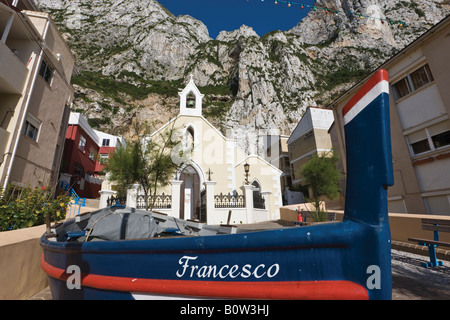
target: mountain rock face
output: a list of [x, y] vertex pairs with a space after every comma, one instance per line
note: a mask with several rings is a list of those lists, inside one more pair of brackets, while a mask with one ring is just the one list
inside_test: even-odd
[[[243, 149], [250, 153], [261, 153], [262, 134], [289, 134], [298, 122], [307, 106], [325, 106], [355, 83], [450, 13], [450, 2], [442, 0], [395, 1], [387, 0], [317, 0], [314, 6], [330, 9], [312, 11], [290, 31], [274, 31], [260, 37], [252, 28], [244, 25], [240, 29], [229, 32], [223, 31], [214, 39], [210, 38], [206, 25], [187, 15], [176, 17], [155, 0], [138, 1], [132, 0], [98, 0], [90, 2], [78, 0], [35, 0], [41, 9], [50, 13], [64, 35], [76, 56], [79, 74], [73, 78], [76, 95], [74, 109], [85, 114], [92, 126], [111, 133], [127, 135], [129, 126], [133, 119], [155, 120], [155, 125], [164, 123], [178, 112], [178, 93], [192, 75], [201, 92], [205, 94], [203, 115], [230, 137], [235, 137]], [[406, 22], [406, 26], [391, 24], [389, 20]], [[381, 19], [359, 18], [359, 14]]]

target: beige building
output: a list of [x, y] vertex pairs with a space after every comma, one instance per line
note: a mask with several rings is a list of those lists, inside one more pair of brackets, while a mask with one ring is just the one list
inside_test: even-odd
[[281, 185], [281, 189], [284, 193], [284, 190], [292, 186], [291, 171], [288, 146], [287, 142], [290, 136], [282, 135], [266, 135], [263, 140], [264, 142], [264, 159], [282, 171], [282, 174], [280, 178]]
[[[389, 188], [389, 212], [450, 215], [450, 92], [449, 88], [450, 78], [450, 17], [447, 17], [378, 68], [387, 70], [390, 78], [390, 114], [394, 180], [394, 186]], [[336, 121], [332, 129], [333, 140], [337, 142], [335, 148], [339, 150], [342, 159], [343, 173], [346, 174], [345, 151], [342, 108], [375, 71], [331, 104]]]
[[332, 147], [331, 138], [328, 131], [334, 120], [332, 110], [316, 107], [309, 107], [293, 131], [287, 142], [289, 150], [289, 154], [291, 169], [292, 185], [301, 184], [302, 179], [299, 173], [301, 168], [308, 160], [312, 158], [314, 154], [319, 154], [331, 151]]
[[[202, 96], [192, 78], [184, 90], [180, 94], [180, 112], [177, 116], [151, 135], [151, 139], [156, 139], [168, 129], [174, 128], [181, 139], [181, 143], [176, 148], [171, 159], [177, 164], [183, 163], [167, 188], [159, 190], [155, 209], [178, 218], [192, 219], [211, 224], [223, 224], [228, 222], [228, 214], [231, 210], [230, 224], [249, 223], [279, 219], [279, 209], [282, 205], [280, 182], [281, 171], [257, 155], [248, 155], [237, 147], [236, 141], [226, 137], [208, 121], [202, 115]], [[127, 205], [133, 207], [139, 207], [140, 191], [135, 189], [128, 192]], [[179, 153], [184, 156], [179, 158]]]
[[10, 183], [22, 186], [53, 186], [57, 181], [70, 107], [74, 94], [70, 81], [75, 59], [48, 13], [39, 12], [32, 0], [1, 0], [0, 5], [0, 167], [0, 187], [4, 187]]

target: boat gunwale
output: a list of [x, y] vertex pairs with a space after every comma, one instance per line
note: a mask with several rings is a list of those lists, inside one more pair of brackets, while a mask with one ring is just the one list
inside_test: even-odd
[[[363, 227], [362, 224], [350, 221], [301, 227], [283, 228], [227, 234], [162, 237], [157, 237], [140, 240], [135, 239], [91, 241], [83, 242], [66, 242], [51, 241], [43, 235], [40, 242], [43, 249], [48, 251], [66, 253], [83, 253], [108, 254], [112, 253], [129, 254], [144, 253], [148, 254], [187, 253], [214, 253], [235, 252], [289, 250], [301, 250], [319, 248], [343, 248], [350, 247], [351, 243], [350, 239], [336, 231], [340, 227], [345, 230]], [[313, 243], [308, 238], [317, 226], [321, 229], [329, 225], [331, 234], [328, 239]], [[163, 240], [171, 246], [154, 246], [155, 239], [160, 245]], [[224, 237], [231, 237], [234, 241], [222, 241]], [[251, 240], [249, 244], [249, 237], [260, 241]], [[211, 242], [204, 246], [204, 241]], [[222, 239], [219, 244], [218, 239]]]

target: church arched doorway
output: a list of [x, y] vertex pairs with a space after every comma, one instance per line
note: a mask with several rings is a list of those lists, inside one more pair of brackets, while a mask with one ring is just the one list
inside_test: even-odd
[[180, 175], [180, 179], [182, 182], [180, 192], [180, 218], [190, 220], [200, 220], [200, 209], [201, 205], [200, 190], [200, 178], [198, 173], [192, 166], [188, 166], [183, 169]]

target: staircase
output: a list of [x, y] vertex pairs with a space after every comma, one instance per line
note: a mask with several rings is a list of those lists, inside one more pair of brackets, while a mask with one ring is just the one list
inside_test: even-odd
[[79, 205], [81, 207], [85, 207], [86, 205], [86, 198], [80, 198], [76, 192], [70, 186], [66, 181], [61, 181], [60, 186], [62, 188], [66, 191], [68, 191], [71, 197], [73, 198], [74, 202], [75, 205]]

